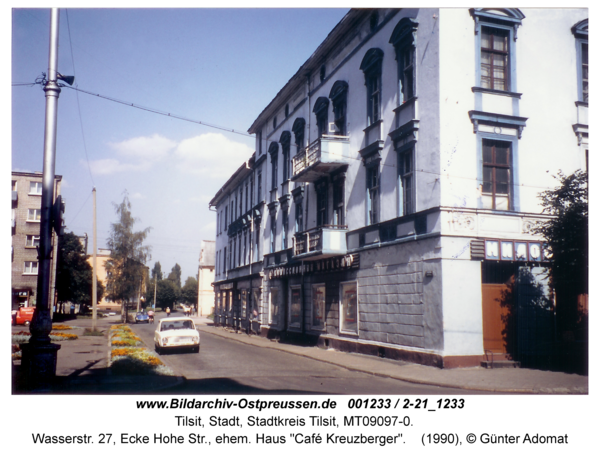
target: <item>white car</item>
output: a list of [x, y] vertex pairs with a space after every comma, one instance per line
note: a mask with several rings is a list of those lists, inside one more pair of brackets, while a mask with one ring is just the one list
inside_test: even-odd
[[164, 350], [168, 348], [191, 348], [192, 352], [199, 352], [200, 346], [200, 336], [199, 332], [195, 327], [193, 320], [187, 317], [182, 317], [172, 318], [168, 317], [160, 320], [154, 335], [155, 347], [156, 352], [160, 354]]

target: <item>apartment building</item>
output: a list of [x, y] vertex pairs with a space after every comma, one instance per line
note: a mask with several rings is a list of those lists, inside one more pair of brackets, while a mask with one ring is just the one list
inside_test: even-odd
[[272, 337], [295, 338], [340, 350], [365, 353], [444, 367], [475, 365], [489, 352], [514, 358], [531, 353], [551, 337], [554, 302], [545, 274], [549, 258], [541, 238], [532, 232], [537, 223], [545, 221], [538, 194], [557, 185], [553, 175], [588, 168], [588, 11], [584, 9], [351, 9], [283, 88], [274, 87], [275, 97], [250, 126], [249, 132], [256, 135], [256, 151], [226, 182], [209, 204], [217, 210], [215, 293], [215, 322]]
[[[11, 231], [12, 239], [11, 262], [12, 290], [11, 309], [15, 310], [22, 306], [35, 306], [36, 302], [38, 271], [39, 262], [37, 249], [40, 241], [40, 231], [42, 183], [42, 173], [13, 172], [12, 171], [12, 190]], [[56, 234], [53, 230], [52, 237], [53, 251], [51, 269], [50, 295], [55, 296], [56, 261], [58, 244]], [[56, 175], [54, 185], [54, 199], [60, 194], [62, 176]]]

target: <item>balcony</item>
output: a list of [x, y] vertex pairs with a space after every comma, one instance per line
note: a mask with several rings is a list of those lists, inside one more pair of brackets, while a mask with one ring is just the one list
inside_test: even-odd
[[343, 136], [324, 135], [319, 139], [315, 141], [307, 148], [303, 150], [292, 158], [293, 174], [290, 180], [301, 182], [313, 182], [326, 175], [350, 163], [350, 154], [349, 137]]
[[318, 259], [339, 255], [343, 255], [347, 253], [346, 235], [347, 231], [347, 226], [337, 226], [328, 225], [315, 228], [295, 234], [294, 259], [305, 259], [309, 260]]

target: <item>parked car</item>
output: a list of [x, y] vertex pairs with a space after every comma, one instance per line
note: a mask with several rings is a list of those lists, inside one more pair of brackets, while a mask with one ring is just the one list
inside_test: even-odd
[[135, 317], [135, 323], [148, 323], [150, 322], [150, 318], [148, 314], [144, 312], [138, 312]]
[[191, 352], [199, 352], [200, 346], [200, 335], [194, 324], [193, 320], [188, 317], [180, 317], [178, 318], [168, 318], [160, 320], [156, 329], [154, 339], [156, 352], [160, 354], [166, 349], [187, 348], [191, 348]]
[[29, 325], [33, 317], [35, 307], [20, 307], [17, 311], [13, 316], [13, 325]]

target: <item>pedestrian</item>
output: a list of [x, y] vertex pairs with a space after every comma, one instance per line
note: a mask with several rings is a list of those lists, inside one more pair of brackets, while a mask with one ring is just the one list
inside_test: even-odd
[[167, 307], [166, 310], [167, 317], [171, 316], [170, 315], [170, 307]]

